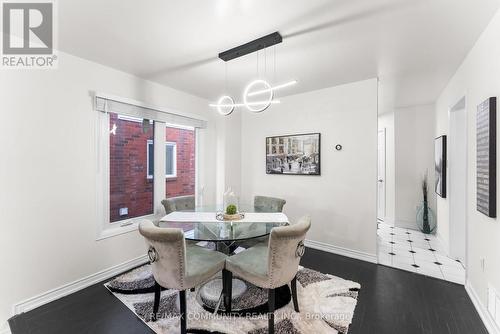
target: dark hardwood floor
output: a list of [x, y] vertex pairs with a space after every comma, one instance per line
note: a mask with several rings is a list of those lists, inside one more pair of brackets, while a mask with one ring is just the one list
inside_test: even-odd
[[[356, 260], [311, 249], [308, 249], [302, 261], [302, 265], [316, 270], [359, 282], [361, 289], [353, 321], [349, 331], [350, 334], [366, 333], [373, 334], [393, 333], [404, 334], [420, 333], [439, 334], [488, 334], [463, 286], [431, 278], [400, 270]], [[12, 334], [50, 334], [117, 333], [121, 334], [138, 333], [154, 333], [100, 283], [11, 319], [9, 319]]]

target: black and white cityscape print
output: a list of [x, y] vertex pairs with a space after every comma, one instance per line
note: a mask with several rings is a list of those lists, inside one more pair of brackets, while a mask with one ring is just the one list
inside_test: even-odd
[[310, 134], [305, 134], [281, 136], [269, 137], [266, 138], [266, 174], [273, 174], [306, 175], [320, 175], [320, 133], [314, 133]]
[[435, 139], [435, 193], [441, 197], [446, 199], [446, 159], [447, 151], [446, 153], [447, 147], [447, 136], [443, 135]]
[[476, 122], [476, 162], [477, 173], [476, 182], [477, 210], [482, 213], [490, 217], [496, 217], [496, 98], [492, 97], [480, 104], [477, 109]]

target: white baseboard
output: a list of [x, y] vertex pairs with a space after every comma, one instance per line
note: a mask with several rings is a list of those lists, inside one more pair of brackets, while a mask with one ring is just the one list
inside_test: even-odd
[[394, 221], [394, 226], [396, 227], [409, 229], [414, 230], [419, 230], [416, 222], [415, 221], [403, 220], [399, 219]]
[[7, 322], [6, 322], [1, 326], [0, 327], [0, 334], [11, 334], [10, 328]]
[[332, 245], [317, 241], [309, 240], [305, 240], [305, 245], [311, 248], [344, 256], [356, 259], [373, 263], [378, 263], [377, 259], [377, 255], [349, 249], [337, 246]]
[[493, 318], [490, 314], [487, 309], [480, 300], [477, 294], [473, 288], [467, 280], [465, 285], [465, 289], [469, 296], [485, 326], [490, 334], [500, 334], [500, 328], [496, 324]]
[[17, 303], [12, 306], [12, 314], [15, 315], [26, 312], [48, 303], [83, 289], [99, 282], [115, 276], [121, 273], [147, 262], [147, 255], [139, 257], [100, 271], [96, 273], [59, 287], [51, 290]]
[[[381, 222], [389, 225], [394, 226], [395, 223], [395, 219], [396, 218], [387, 216], [385, 217], [381, 220]], [[377, 217], [377, 221], [380, 222], [380, 221]]]

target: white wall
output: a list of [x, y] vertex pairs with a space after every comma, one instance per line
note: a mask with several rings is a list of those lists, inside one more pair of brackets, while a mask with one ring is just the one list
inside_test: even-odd
[[237, 108], [230, 116], [218, 116], [217, 125], [217, 137], [219, 148], [217, 152], [217, 182], [216, 193], [217, 203], [223, 203], [223, 194], [229, 187], [239, 195], [241, 192], [241, 161], [240, 157], [241, 143], [241, 109]]
[[387, 112], [389, 113], [379, 114], [378, 121], [378, 129], [381, 130], [385, 129], [386, 133], [386, 155], [385, 159], [386, 173], [385, 179], [386, 195], [385, 203], [386, 203], [385, 217], [384, 221], [390, 224], [394, 224], [395, 218], [395, 141], [394, 116], [394, 112]]
[[401, 227], [416, 229], [416, 208], [422, 204], [423, 196], [421, 188], [421, 184], [423, 177], [427, 170], [429, 187], [428, 194], [428, 199], [431, 209], [435, 211], [435, 204], [436, 198], [433, 186], [434, 184], [434, 138], [435, 118], [433, 105], [424, 105], [404, 108], [397, 108], [394, 113], [395, 143], [395, 225]]
[[[285, 211], [293, 221], [306, 214], [310, 214], [312, 218], [312, 227], [307, 238], [317, 241], [366, 253], [375, 256], [376, 252], [376, 200], [377, 160], [377, 79], [363, 81], [282, 98], [282, 103], [271, 108], [260, 114], [243, 113], [242, 118], [241, 180], [243, 193], [248, 201], [256, 194], [274, 196], [286, 199]], [[265, 138], [269, 136], [310, 132], [321, 132], [321, 176], [267, 175], [265, 171]], [[343, 151], [336, 151], [334, 147], [337, 143], [343, 145]]]
[[1, 187], [0, 207], [2, 231], [0, 235], [0, 259], [4, 272], [0, 279], [0, 324], [10, 317], [11, 305], [17, 302], [144, 254], [144, 242], [136, 231], [96, 242], [96, 157], [93, 144], [95, 113], [89, 91], [98, 91], [142, 101], [152, 104], [201, 115], [209, 119], [209, 127], [200, 133], [200, 182], [205, 191], [205, 203], [213, 202], [215, 191], [215, 166], [216, 130], [215, 113], [209, 109], [205, 100], [72, 56], [60, 53], [58, 70], [5, 70], [0, 74], [0, 100], [1, 120], [0, 125], [1, 153], [0, 181]]
[[[487, 284], [491, 284], [500, 292], [500, 222], [496, 219], [491, 219], [480, 213], [476, 209], [476, 117], [475, 119], [477, 105], [489, 97], [493, 96], [500, 97], [500, 12], [498, 12], [488, 26], [438, 99], [436, 106], [436, 135], [449, 134], [449, 117], [448, 112], [465, 94], [466, 100], [468, 145], [467, 150], [467, 231], [468, 236], [467, 245], [467, 277], [468, 283], [478, 296], [483, 306], [487, 305]], [[439, 232], [444, 239], [449, 240], [449, 206], [448, 199], [438, 198], [437, 207]], [[485, 270], [481, 268], [481, 258], [485, 258]], [[500, 208], [500, 196], [497, 196], [497, 208]], [[498, 134], [496, 139], [500, 141]]]

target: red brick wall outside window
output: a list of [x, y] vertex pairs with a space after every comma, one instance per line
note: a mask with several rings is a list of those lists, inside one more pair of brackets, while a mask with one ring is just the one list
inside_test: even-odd
[[186, 195], [195, 195], [195, 131], [186, 129], [167, 127], [166, 130], [166, 142], [176, 142], [177, 158], [177, 176], [173, 178], [166, 178], [166, 197], [168, 198]]
[[[147, 179], [147, 141], [154, 139], [153, 128], [152, 124], [148, 132], [144, 133], [142, 127], [142, 123], [136, 121], [120, 119], [117, 114], [110, 113], [110, 122], [111, 128], [116, 123], [116, 134], [110, 134], [110, 222], [115, 222], [123, 219], [147, 215], [153, 213], [153, 179]], [[128, 209], [128, 214], [120, 215], [120, 209]]]
[[[148, 166], [147, 162], [148, 154], [148, 140], [153, 140], [154, 136], [153, 131], [154, 127], [152, 123], [145, 134], [141, 122], [119, 118], [117, 114], [110, 113], [110, 128], [116, 123], [116, 134], [110, 134], [110, 223], [130, 218], [153, 214], [153, 188], [154, 180], [148, 177]], [[195, 187], [195, 134], [194, 130], [166, 127], [166, 141], [176, 143], [177, 167], [175, 177], [166, 179], [166, 197], [173, 197], [185, 195], [194, 195]], [[124, 209], [128, 211], [125, 215]], [[122, 208], [122, 214], [119, 213]]]

